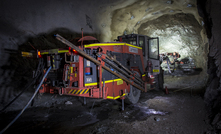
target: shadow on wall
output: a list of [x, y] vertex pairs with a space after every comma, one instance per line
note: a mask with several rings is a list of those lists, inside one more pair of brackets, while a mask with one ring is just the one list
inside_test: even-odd
[[207, 10], [205, 4], [206, 6], [207, 0], [197, 0], [197, 6], [198, 12], [201, 18], [202, 17], [203, 19], [205, 24], [204, 28], [205, 27], [207, 35], [207, 39], [208, 38], [210, 39], [212, 35], [212, 30], [211, 32], [212, 26], [212, 21], [211, 17], [208, 16]]
[[[38, 63], [38, 59], [36, 58], [28, 58], [22, 57], [21, 52], [21, 51], [30, 52], [36, 52], [37, 50], [41, 50], [59, 48], [64, 48], [67, 46], [55, 39], [54, 35], [59, 34], [65, 38], [73, 43], [74, 43], [75, 38], [80, 38], [82, 37], [82, 33], [77, 33], [64, 28], [59, 28], [50, 32], [37, 35], [34, 37], [29, 37], [26, 42], [22, 44], [19, 46], [17, 51], [13, 50], [5, 49], [5, 53], [9, 53], [10, 57], [8, 59], [7, 64], [6, 64], [2, 66], [1, 67], [2, 72], [0, 80], [0, 104], [6, 105], [4, 104], [6, 104], [12, 99], [20, 92], [24, 89], [25, 86], [31, 82], [33, 75], [33, 71], [36, 70]], [[100, 36], [96, 34], [92, 34], [84, 33], [84, 36], [92, 36], [96, 38]], [[33, 86], [28, 89], [28, 91], [33, 91]]]

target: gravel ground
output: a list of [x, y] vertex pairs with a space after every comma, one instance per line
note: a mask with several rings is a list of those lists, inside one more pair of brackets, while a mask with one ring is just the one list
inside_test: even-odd
[[[211, 127], [208, 123], [206, 110], [204, 104], [203, 99], [200, 95], [188, 92], [181, 91], [175, 92], [169, 90], [169, 94], [167, 95], [160, 91], [152, 91], [142, 94], [138, 103], [134, 105], [125, 105], [125, 110], [121, 112], [121, 101], [115, 100], [87, 99], [87, 105], [83, 105], [83, 98], [45, 94], [42, 96], [38, 96], [35, 100], [34, 106], [28, 108], [22, 115], [5, 133], [42, 133], [71, 134], [78, 133], [83, 134], [87, 133], [96, 134], [104, 133], [106, 134], [127, 133], [136, 134], [140, 133], [151, 134], [201, 134], [205, 133], [211, 129]], [[1, 130], [15, 117], [19, 110], [14, 110], [11, 107], [9, 111], [0, 114], [0, 128]], [[26, 101], [20, 101], [20, 106], [26, 103]]]

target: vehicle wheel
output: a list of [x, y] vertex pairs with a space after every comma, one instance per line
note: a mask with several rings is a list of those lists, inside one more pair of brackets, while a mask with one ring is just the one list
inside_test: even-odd
[[[138, 102], [140, 97], [141, 91], [135, 87], [131, 85], [130, 86], [130, 94], [129, 92], [125, 99], [125, 102], [129, 104], [134, 104]], [[138, 72], [134, 72], [138, 75], [136, 76], [140, 76]]]
[[130, 86], [130, 92], [126, 97], [125, 102], [129, 104], [134, 104], [138, 102], [140, 97], [141, 91], [140, 90], [136, 88], [131, 85]]

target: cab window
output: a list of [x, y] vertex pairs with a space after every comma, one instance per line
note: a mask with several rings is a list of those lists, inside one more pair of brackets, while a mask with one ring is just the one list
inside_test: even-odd
[[139, 39], [138, 43], [139, 41], [139, 47], [141, 47], [143, 52], [143, 56], [145, 56], [145, 51], [144, 53], [145, 47], [144, 40], [144, 36], [140, 36]]
[[144, 45], [144, 36], [140, 36], [139, 39], [139, 47], [143, 47]]
[[136, 45], [137, 47], [137, 38], [135, 37], [131, 37], [129, 38], [123, 38], [123, 42], [125, 42], [129, 44]]
[[152, 38], [150, 39], [149, 40], [149, 58], [153, 59], [157, 59], [158, 61], [159, 57], [159, 46], [158, 41], [159, 43], [158, 38]]

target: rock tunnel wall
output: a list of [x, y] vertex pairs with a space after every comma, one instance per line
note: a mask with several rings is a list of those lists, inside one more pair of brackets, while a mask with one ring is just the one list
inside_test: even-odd
[[168, 88], [185, 88], [200, 89], [204, 87], [208, 78], [206, 71], [207, 71], [207, 64], [208, 42], [204, 26], [204, 22], [202, 18], [198, 15], [197, 2], [184, 0], [178, 1], [151, 1], [139, 0], [130, 5], [123, 8], [117, 9], [113, 11], [111, 20], [112, 22], [110, 26], [112, 36], [109, 36], [110, 40], [114, 40], [119, 35], [135, 33], [136, 34], [143, 34], [152, 37], [159, 37], [160, 45], [160, 53], [169, 52], [179, 52], [181, 55], [181, 59], [188, 57], [194, 59], [195, 63], [198, 68], [202, 68], [203, 70], [199, 76], [195, 76], [181, 77], [170, 77], [165, 81]]
[[[206, 15], [202, 17], [206, 20], [207, 20], [207, 26], [209, 30], [208, 31], [209, 45], [208, 64], [208, 68], [209, 80], [205, 95], [205, 100], [206, 104], [210, 107], [210, 112], [214, 113], [210, 116], [214, 117], [217, 113], [221, 113], [220, 109], [221, 105], [220, 95], [221, 95], [220, 91], [221, 87], [220, 88], [221, 80], [221, 44], [220, 46], [221, 39], [220, 37], [221, 33], [220, 28], [221, 30], [221, 21], [220, 17], [221, 9], [221, 1], [212, 0], [210, 1], [205, 2], [204, 7]], [[216, 122], [213, 124], [216, 128], [217, 127]], [[218, 117], [219, 121], [220, 117]]]
[[208, 65], [208, 69], [209, 79], [204, 97], [205, 102], [208, 107], [210, 121], [211, 127], [212, 125], [211, 132], [212, 133], [220, 133], [221, 116], [221, 97], [220, 99], [221, 94], [220, 89], [221, 89], [220, 85], [221, 85], [221, 45], [220, 46], [221, 38], [220, 39], [221, 31], [221, 20], [220, 16], [221, 10], [221, 1], [219, 0], [201, 0], [203, 1], [199, 1], [199, 13], [204, 19], [206, 23], [206, 26], [207, 36], [209, 40], [209, 44]]

